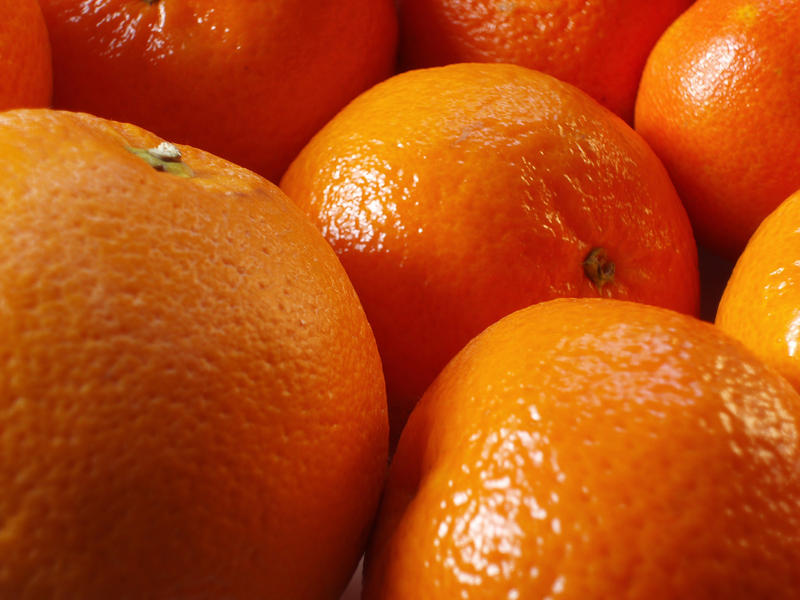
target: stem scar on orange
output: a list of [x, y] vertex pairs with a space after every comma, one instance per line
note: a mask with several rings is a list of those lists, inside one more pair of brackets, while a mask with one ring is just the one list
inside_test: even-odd
[[278, 188], [252, 172], [192, 147], [168, 144], [140, 128], [83, 114], [45, 110], [15, 110], [0, 114], [0, 410], [0, 595], [4, 597], [252, 599], [334, 598], [342, 592], [361, 555], [383, 481], [388, 453], [388, 422], [384, 382], [374, 337], [352, 286], [332, 250], [312, 224]]
[[697, 314], [699, 303], [697, 251], [688, 218], [663, 166], [645, 142], [624, 122], [576, 87], [530, 69], [512, 65], [468, 63], [404, 72], [366, 91], [333, 118], [306, 146], [284, 175], [280, 185], [311, 217], [335, 249], [354, 284], [375, 332], [387, 380], [393, 436], [397, 435], [411, 408], [447, 361], [474, 335], [502, 316], [533, 303], [560, 296], [603, 296], [634, 300]]

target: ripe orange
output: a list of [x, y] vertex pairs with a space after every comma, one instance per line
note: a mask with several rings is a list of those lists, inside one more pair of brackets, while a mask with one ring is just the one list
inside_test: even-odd
[[636, 90], [648, 53], [667, 26], [691, 4], [693, 0], [607, 0], [544, 2], [537, 0], [399, 0], [401, 65], [412, 68], [436, 66], [457, 62], [508, 62], [541, 70], [580, 87], [627, 121], [632, 122]]
[[200, 147], [252, 169], [275, 181], [302, 146], [330, 117], [358, 93], [392, 73], [396, 48], [396, 13], [393, 0], [272, 0], [268, 2], [225, 2], [202, 0], [171, 2], [164, 0], [40, 0], [50, 30], [54, 53], [55, 107], [82, 111], [137, 124], [175, 141]]
[[800, 305], [800, 190], [791, 196], [764, 220], [750, 240], [737, 262], [720, 301], [715, 322], [719, 327], [751, 348], [761, 359], [777, 368], [796, 388], [800, 388]]
[[3, 25], [0, 29], [0, 111], [20, 107], [43, 107], [50, 105], [52, 89], [52, 76], [51, 53], [47, 29], [37, 0], [0, 0], [0, 21]]
[[796, 41], [800, 33], [800, 0], [699, 0], [667, 30], [653, 50], [643, 74], [636, 107], [635, 127], [663, 160], [690, 215], [699, 243], [734, 260], [763, 218], [800, 186], [800, 114], [796, 100], [800, 94], [800, 65]]
[[84, 115], [44, 110], [0, 114], [0, 490], [0, 598], [332, 598], [341, 593], [361, 553], [386, 469], [388, 434], [385, 393], [376, 346], [361, 306], [333, 251], [300, 211], [274, 186], [250, 172], [198, 150], [181, 146], [182, 162], [149, 151], [160, 139], [139, 128]]
[[386, 376], [393, 435], [397, 435], [409, 411], [442, 367], [468, 340], [498, 318], [534, 302], [560, 296], [611, 296], [662, 305], [695, 315], [699, 300], [696, 249], [686, 214], [661, 163], [632, 129], [577, 88], [521, 66], [472, 63], [405, 72], [381, 83], [357, 98], [320, 131], [292, 164], [280, 185], [312, 218], [339, 255], [354, 284], [374, 329]]
[[366, 559], [364, 600], [422, 598], [524, 598], [666, 600], [678, 598], [793, 599], [800, 597], [800, 398], [789, 383], [754, 357], [746, 348], [710, 324], [664, 309], [607, 299], [560, 299], [537, 305], [508, 316], [479, 335], [445, 368], [412, 414], [394, 456], [375, 531]]

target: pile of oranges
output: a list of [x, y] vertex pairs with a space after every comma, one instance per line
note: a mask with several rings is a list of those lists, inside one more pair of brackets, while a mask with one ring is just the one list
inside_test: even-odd
[[220, 3], [155, 0], [0, 0], [0, 350], [0, 599], [77, 598], [401, 600], [416, 598], [566, 599], [745, 598], [796, 599], [800, 596], [800, 140], [799, 0], [604, 0], [551, 3], [523, 0], [288, 0]]

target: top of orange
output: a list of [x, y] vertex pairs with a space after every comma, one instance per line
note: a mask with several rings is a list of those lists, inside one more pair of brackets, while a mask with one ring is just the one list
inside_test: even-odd
[[800, 63], [796, 44], [800, 31], [800, 0], [699, 0], [668, 29], [653, 50], [643, 74], [636, 106], [636, 127], [663, 160], [690, 215], [699, 242], [734, 260], [762, 219], [800, 186], [800, 111], [796, 106], [800, 91]]
[[252, 169], [275, 182], [309, 137], [354, 96], [393, 71], [396, 46], [396, 14], [393, 0], [271, 0], [267, 2], [223, 2], [208, 0], [169, 2], [162, 0], [92, 0], [88, 2], [40, 0], [50, 30], [54, 59], [54, 105], [137, 124], [171, 140], [202, 148]]
[[508, 62], [541, 70], [579, 87], [626, 120], [632, 122], [636, 89], [648, 54], [659, 36], [674, 19], [691, 4], [692, 0], [610, 0], [543, 2], [536, 0], [497, 1], [493, 0], [401, 0], [399, 4], [400, 26], [400, 61], [406, 67], [426, 67], [458, 62]]
[[337, 252], [357, 290], [375, 332], [386, 376], [395, 435], [410, 409], [446, 362], [473, 336], [500, 317], [535, 302], [559, 296], [612, 296], [665, 306], [693, 314], [699, 309], [696, 249], [687, 216], [660, 161], [630, 127], [577, 88], [541, 73], [515, 65], [469, 63], [405, 72], [375, 86], [353, 101], [318, 133], [295, 160], [280, 183], [284, 191], [310, 215]]
[[448, 365], [412, 413], [395, 454], [366, 563], [366, 599], [451, 598], [491, 599], [555, 598], [571, 600], [711, 598], [788, 600], [800, 598], [800, 397], [786, 381], [713, 325], [659, 308], [605, 299], [561, 299], [537, 305], [508, 316], [479, 335]]
[[800, 339], [800, 228], [800, 190], [784, 202], [764, 220], [751, 238], [737, 262], [719, 304], [716, 320], [718, 326], [750, 347], [764, 360], [775, 367], [800, 390], [800, 355], [797, 350]]
[[52, 88], [52, 76], [51, 53], [47, 29], [37, 0], [0, 0], [0, 23], [4, 24], [0, 30], [0, 111], [20, 107], [43, 107], [50, 105]]
[[279, 189], [249, 171], [190, 147], [159, 147], [161, 139], [136, 127], [79, 114], [42, 110], [0, 113], [0, 407], [0, 596], [7, 598], [282, 598], [335, 597], [344, 587], [360, 555], [385, 473], [388, 438], [385, 392], [374, 338], [352, 287], [329, 245]]

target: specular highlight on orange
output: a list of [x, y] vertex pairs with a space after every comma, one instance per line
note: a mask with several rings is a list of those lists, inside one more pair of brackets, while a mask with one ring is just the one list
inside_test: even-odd
[[796, 388], [800, 389], [800, 290], [800, 190], [787, 199], [764, 220], [751, 238], [738, 260], [720, 301], [715, 321], [716, 325], [751, 348], [760, 358], [780, 371]]
[[307, 139], [355, 95], [393, 73], [396, 43], [396, 14], [392, 0], [284, 0], [237, 2], [198, 0], [175, 2], [164, 0], [41, 0], [53, 46], [56, 108], [83, 111], [116, 120], [135, 123], [177, 143], [184, 143], [202, 148], [255, 171], [276, 182]]
[[796, 44], [800, 31], [800, 0], [699, 0], [670, 27], [655, 46], [642, 75], [635, 111], [635, 126], [665, 164], [691, 218], [698, 242], [730, 260], [735, 260], [761, 221], [800, 186], [800, 115], [796, 99], [800, 96], [800, 66]]
[[710, 324], [659, 308], [607, 299], [557, 299], [516, 312], [483, 331], [445, 368], [411, 415], [396, 452], [366, 562], [365, 600], [398, 600], [410, 598], [560, 598], [571, 600], [710, 598], [791, 600], [800, 594], [800, 471], [800, 397], [788, 382], [758, 360], [748, 349]]
[[377, 85], [353, 101], [310, 141], [287, 171], [280, 186], [309, 215], [335, 249], [352, 280], [375, 332], [387, 380], [393, 435], [397, 436], [409, 411], [444, 365], [471, 337], [502, 316], [532, 303], [560, 296], [602, 296], [635, 300], [697, 314], [699, 299], [696, 247], [687, 216], [660, 161], [629, 126], [580, 90], [547, 75], [520, 66], [470, 63], [405, 72]]

